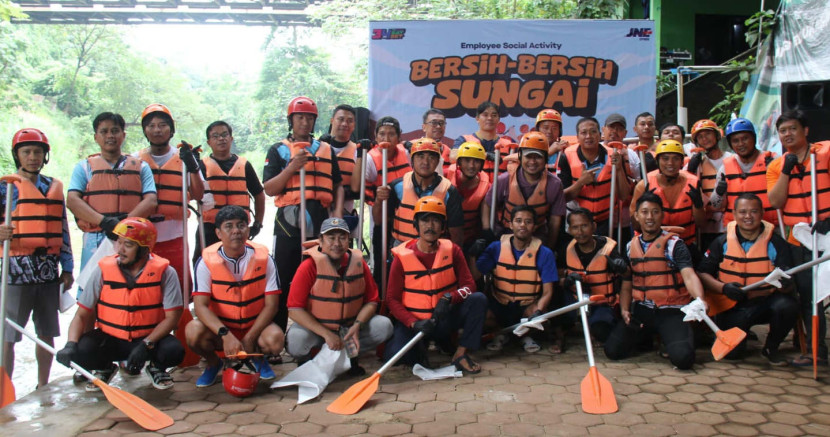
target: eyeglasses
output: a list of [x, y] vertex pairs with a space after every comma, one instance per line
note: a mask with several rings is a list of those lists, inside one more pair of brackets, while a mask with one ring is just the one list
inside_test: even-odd
[[425, 123], [428, 124], [432, 126], [433, 127], [442, 127], [446, 125], [446, 121], [434, 120], [430, 121]]
[[220, 134], [212, 134], [210, 135], [210, 139], [216, 140], [221, 139], [225, 139], [231, 136], [232, 135], [228, 132], [224, 132]]

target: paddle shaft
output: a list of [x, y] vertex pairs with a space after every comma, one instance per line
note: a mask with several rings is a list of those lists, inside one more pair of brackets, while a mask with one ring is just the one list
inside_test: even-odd
[[[1, 282], [0, 287], [0, 316], [5, 318], [6, 312], [6, 298], [8, 290], [9, 258], [11, 240], [3, 242], [3, 250], [2, 271], [0, 277]], [[7, 226], [11, 225], [11, 221], [13, 184], [8, 180], [6, 180], [6, 191], [4, 224]], [[0, 322], [0, 369], [5, 373], [5, 324]], [[4, 393], [5, 388], [3, 387], [5, 378], [0, 375], [0, 394]]]
[[[382, 200], [382, 215], [381, 219], [382, 231], [382, 254], [381, 277], [382, 281], [381, 288], [381, 299], [386, 299], [387, 275], [387, 259], [389, 250], [388, 245], [388, 200]], [[388, 180], [388, 150], [384, 147], [382, 150], [382, 186], [387, 186]]]
[[[591, 299], [584, 299], [577, 302], [558, 309], [543, 314], [537, 318], [533, 319], [533, 321], [543, 320], [547, 320], [565, 313], [575, 310], [592, 303]], [[511, 332], [520, 326], [525, 324], [529, 322], [520, 322], [515, 324], [508, 327], [503, 328], [499, 333]]]
[[703, 320], [713, 332], [717, 333], [721, 331], [719, 328], [711, 319], [705, 312], [702, 313], [703, 316]]
[[381, 375], [390, 368], [396, 364], [398, 360], [420, 341], [424, 336], [424, 332], [418, 332], [409, 342], [405, 344], [401, 350], [400, 350], [387, 361], [376, 373]]
[[[26, 337], [33, 341], [39, 346], [54, 356], [57, 352], [54, 347], [51, 346], [41, 340], [11, 320], [6, 318], [6, 322], [12, 327]], [[74, 362], [70, 362], [70, 367], [79, 372], [85, 377], [90, 380], [97, 379], [93, 374]]]
[[644, 187], [647, 192], [648, 188], [647, 167], [647, 165], [646, 167], [645, 158], [645, 153], [642, 149], [638, 153], [640, 158], [641, 172], [641, 179], [642, 179], [644, 183]]
[[189, 174], [183, 160], [182, 163], [182, 206], [183, 210], [182, 225], [183, 236], [182, 241], [182, 248], [183, 252], [182, 259], [182, 291], [184, 300], [185, 309], [189, 303], [190, 293], [190, 284], [189, 265], [190, 259], [189, 255], [188, 238], [188, 182]]
[[206, 245], [203, 212], [203, 206], [201, 201], [197, 203], [198, 215], [198, 220], [200, 243], [200, 252], [205, 249]]
[[302, 166], [299, 172], [300, 182], [300, 211], [296, 221], [300, 231], [301, 246], [300, 249], [302, 253], [303, 247], [302, 243], [306, 241], [306, 193], [306, 184], [305, 179], [306, 175], [305, 166]]
[[[583, 306], [580, 310], [580, 314], [583, 328], [583, 333], [586, 344], [586, 349], [590, 368], [591, 367], [595, 367], [594, 357], [592, 348], [591, 339], [587, 315], [587, 308]], [[583, 301], [582, 281], [576, 281], [575, 286], [576, 286], [577, 296], [578, 300]]]
[[[608, 238], [613, 240], [614, 216], [615, 211], [616, 189], [616, 180], [617, 166], [612, 163], [610, 189], [611, 190], [610, 195], [609, 213], [608, 224]], [[619, 241], [619, 234], [618, 239]]]
[[778, 221], [779, 223], [779, 230], [782, 238], [787, 238], [785, 228], [785, 226], [781, 209], [776, 209]]
[[[813, 367], [814, 379], [817, 379], [818, 339], [817, 340], [818, 330], [818, 305], [817, 298], [818, 294], [817, 290], [818, 284], [818, 265], [812, 266], [812, 310], [813, 314], [812, 321], [812, 334], [811, 341], [812, 345]], [[816, 173], [816, 155], [815, 151], [811, 149], [810, 153], [811, 159], [810, 165], [811, 185], [811, 218], [813, 227], [817, 224], [818, 220], [817, 190]], [[812, 232], [812, 257], [814, 261], [818, 258], [818, 233]]]
[[366, 182], [365, 178], [367, 154], [365, 149], [361, 151], [360, 182], [359, 205], [358, 216], [358, 228], [357, 233], [358, 239], [358, 243], [357, 247], [362, 253], [363, 249], [363, 237], [364, 215], [365, 194], [366, 186]]
[[[830, 261], [830, 251], [820, 258], [812, 260], [790, 269], [785, 271], [785, 273], [791, 276], [802, 271], [827, 261]], [[767, 285], [767, 283], [762, 280], [752, 284], [750, 284], [742, 288], [743, 291], [748, 291]]]
[[490, 224], [490, 230], [495, 233], [495, 225], [497, 188], [498, 173], [500, 164], [500, 151], [497, 147], [494, 152], [494, 165], [492, 187], [492, 192], [490, 214], [489, 220]]

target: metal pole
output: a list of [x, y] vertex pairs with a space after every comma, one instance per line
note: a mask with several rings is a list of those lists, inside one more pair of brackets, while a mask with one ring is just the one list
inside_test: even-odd
[[[9, 259], [11, 240], [3, 242], [2, 277], [1, 275], [2, 284], [0, 284], [0, 316], [5, 320], [6, 310], [6, 300], [8, 289]], [[6, 198], [4, 224], [7, 226], [11, 226], [12, 201], [13, 185], [9, 177], [3, 179], [6, 181]], [[5, 323], [0, 320], [0, 368], [4, 374], [7, 370], [5, 368], [5, 345], [6, 341], [4, 336], [5, 330]], [[0, 397], [4, 393], [5, 387], [3, 387], [5, 378], [4, 375], [0, 375]]]
[[498, 174], [500, 162], [500, 151], [497, 147], [494, 152], [494, 169], [492, 185], [492, 191], [490, 215], [489, 219], [490, 223], [490, 230], [495, 234], [495, 216], [497, 201], [496, 203], [497, 193], [497, 184]]
[[[382, 245], [381, 288], [381, 298], [382, 300], [386, 298], [387, 277], [388, 243], [388, 200], [382, 200]], [[388, 150], [384, 147], [382, 150], [382, 186], [387, 186], [388, 182]]]
[[[364, 210], [365, 198], [366, 182], [365, 178], [367, 154], [366, 150], [362, 150], [361, 153], [362, 154], [360, 171], [360, 193], [359, 202], [360, 204], [358, 212], [358, 250], [363, 251], [363, 242]], [[355, 177], [354, 172], [351, 177]]]
[[[185, 309], [187, 309], [190, 301], [190, 280], [189, 267], [190, 259], [188, 243], [188, 178], [189, 174], [183, 160], [182, 162], [182, 206], [183, 210], [182, 225], [183, 236], [182, 275], [182, 282], [184, 302]], [[180, 147], [187, 147], [185, 144]]]

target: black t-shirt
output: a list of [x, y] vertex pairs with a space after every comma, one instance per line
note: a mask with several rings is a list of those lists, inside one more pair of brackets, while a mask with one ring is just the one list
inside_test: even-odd
[[[464, 223], [463, 209], [462, 208], [463, 199], [455, 186], [450, 185], [447, 191], [446, 211], [447, 213], [447, 228], [452, 228], [463, 227]], [[392, 188], [390, 197], [388, 201], [388, 212], [390, 220], [394, 216], [395, 212], [400, 204], [400, 201], [394, 188], [398, 184], [403, 184], [403, 177], [393, 180], [388, 184]], [[442, 180], [444, 178], [436, 173], [434, 181], [426, 190], [422, 190], [415, 180], [415, 175], [413, 171], [412, 178], [416, 193], [420, 198], [423, 191], [432, 192]]]
[[[699, 272], [709, 274], [717, 278], [720, 264], [723, 260], [725, 251], [724, 250], [727, 240], [727, 234], [721, 234], [711, 244], [697, 268]], [[790, 250], [790, 245], [781, 237], [777, 234], [773, 233], [769, 242], [775, 250], [775, 254], [771, 258], [773, 265], [783, 270], [787, 270], [793, 266], [793, 262]], [[736, 233], [740, 243], [751, 241], [743, 237], [739, 230]]]
[[[599, 251], [605, 246], [608, 237], [600, 236], [593, 236], [596, 243], [594, 248], [591, 252], [587, 253], [582, 252], [578, 244], [574, 246], [577, 256], [581, 262], [582, 266], [587, 267]], [[620, 259], [621, 257], [616, 247], [608, 255], [609, 258], [614, 259]]]
[[[247, 190], [253, 197], [263, 192], [263, 188], [254, 169], [249, 161], [246, 161], [245, 168], [245, 174]], [[234, 154], [227, 160], [218, 160], [211, 155], [210, 158], [214, 160], [223, 172], [229, 173], [232, 168], [238, 160], [238, 156]], [[202, 174], [206, 178], [206, 168], [205, 163], [201, 160], [199, 162]]]
[[[674, 245], [669, 262], [673, 269], [678, 272], [685, 268], [694, 268], [691, 253], [683, 240], [678, 238], [673, 244]], [[642, 244], [641, 241], [650, 243], [655, 240], [644, 240], [641, 236], [632, 240], [630, 244]], [[631, 265], [628, 254], [629, 250], [625, 250], [621, 256], [630, 267]], [[624, 278], [627, 280], [631, 280], [631, 276]], [[645, 253], [647, 248], [642, 251]]]

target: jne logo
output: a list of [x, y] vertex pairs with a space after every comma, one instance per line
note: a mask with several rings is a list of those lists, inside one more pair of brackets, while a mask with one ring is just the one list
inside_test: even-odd
[[372, 40], [387, 39], [403, 39], [405, 34], [406, 29], [400, 28], [402, 29], [374, 29], [372, 35]]
[[649, 39], [653, 32], [650, 28], [631, 28], [629, 32], [625, 37], [634, 37], [642, 39]]

